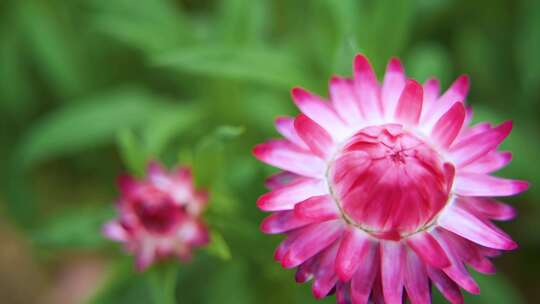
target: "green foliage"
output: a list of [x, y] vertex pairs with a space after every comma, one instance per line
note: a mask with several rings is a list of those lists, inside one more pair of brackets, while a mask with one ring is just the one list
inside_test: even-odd
[[[513, 133], [501, 148], [512, 151], [515, 159], [502, 175], [532, 181], [533, 187], [525, 195], [512, 199], [520, 214], [519, 222], [504, 226], [520, 243], [522, 250], [497, 260], [502, 272], [492, 277], [476, 276], [483, 291], [480, 296], [466, 296], [467, 303], [522, 303], [535, 297], [538, 243], [538, 209], [540, 174], [535, 165], [540, 150], [538, 112], [540, 92], [540, 9], [538, 1], [360, 0], [269, 1], [235, 0], [230, 1], [158, 0], [149, 1], [109, 0], [69, 1], [0, 1], [0, 141], [1, 171], [0, 195], [2, 222], [15, 223], [32, 243], [35, 257], [72, 254], [74, 249], [118, 260], [123, 251], [100, 235], [101, 225], [114, 216], [115, 177], [123, 170], [142, 177], [148, 160], [156, 159], [171, 167], [181, 164], [193, 166], [197, 187], [210, 190], [210, 203], [204, 217], [211, 230], [211, 245], [198, 251], [192, 262], [175, 268], [165, 263], [142, 275], [133, 272], [132, 257], [111, 264], [109, 275], [88, 303], [148, 303], [174, 301], [178, 303], [315, 303], [308, 286], [296, 286], [292, 274], [273, 262], [272, 254], [279, 237], [263, 236], [258, 227], [263, 214], [255, 207], [255, 199], [264, 192], [263, 179], [275, 170], [256, 162], [250, 151], [255, 144], [277, 135], [272, 125], [275, 116], [297, 114], [287, 91], [299, 85], [326, 97], [330, 74], [351, 75], [353, 55], [361, 51], [370, 58], [380, 78], [389, 56], [400, 56], [410, 76], [420, 81], [433, 76], [440, 79], [444, 90], [459, 73], [471, 74], [472, 88], [468, 102], [474, 106], [474, 122], [487, 120], [498, 124], [507, 118], [515, 120]], [[436, 291], [435, 303], [444, 303]], [[320, 303], [335, 303], [331, 297]]]

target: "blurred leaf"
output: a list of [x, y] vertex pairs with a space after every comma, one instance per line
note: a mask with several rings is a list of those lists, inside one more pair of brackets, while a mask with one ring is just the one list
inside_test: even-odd
[[374, 66], [380, 75], [388, 59], [392, 56], [399, 56], [408, 41], [413, 22], [414, 8], [414, 2], [411, 0], [379, 0], [362, 6], [363, 11], [359, 21], [358, 30], [358, 42], [360, 47], [364, 49]]
[[93, 0], [92, 3], [96, 11], [93, 21], [94, 26], [99, 30], [128, 45], [149, 52], [162, 50], [179, 45], [184, 42], [190, 42], [193, 38], [193, 30], [179, 8], [172, 1], [166, 0], [143, 1], [134, 6], [132, 1], [126, 0], [117, 0], [113, 1], [101, 0]]
[[428, 78], [435, 77], [439, 79], [443, 87], [449, 84], [451, 67], [450, 62], [449, 55], [445, 49], [441, 45], [435, 44], [421, 44], [410, 51], [408, 58], [405, 62], [407, 66], [407, 70], [408, 74], [418, 81], [423, 82]]
[[204, 247], [204, 250], [210, 254], [224, 260], [230, 260], [231, 258], [231, 253], [229, 248], [226, 242], [223, 237], [218, 231], [214, 230], [212, 230], [210, 234], [210, 238], [211, 242], [208, 246]]
[[36, 229], [32, 234], [32, 239], [36, 245], [55, 249], [76, 248], [94, 248], [105, 245], [107, 242], [100, 232], [103, 224], [115, 214], [111, 203], [106, 206], [92, 209], [86, 208], [72, 210], [55, 216], [44, 224]]
[[228, 263], [223, 263], [221, 268], [208, 278], [207, 289], [213, 291], [205, 293], [205, 299], [204, 303], [211, 304], [217, 303], [226, 304], [249, 304], [257, 302], [248, 276], [248, 270], [246, 269], [246, 265], [238, 261], [232, 261]]
[[143, 275], [134, 272], [131, 259], [124, 259], [112, 267], [110, 276], [100, 288], [96, 294], [88, 301], [88, 304], [123, 304], [146, 303], [151, 303], [150, 293], [147, 282]]
[[220, 1], [218, 26], [216, 27], [218, 36], [216, 38], [221, 40], [226, 44], [234, 44], [245, 45], [249, 43], [252, 45], [261, 42], [263, 37], [264, 31], [269, 17], [269, 1], [238, 0]]
[[215, 185], [220, 182], [225, 164], [224, 163], [223, 155], [225, 148], [224, 143], [239, 136], [243, 133], [243, 127], [227, 126], [220, 126], [214, 130], [211, 134], [203, 138], [196, 146], [194, 152], [194, 161], [193, 165], [195, 174], [196, 184], [201, 185]]
[[535, 101], [538, 105], [538, 92], [540, 89], [540, 60], [537, 58], [540, 53], [540, 1], [530, 0], [521, 2], [520, 16], [519, 21], [520, 22], [519, 31], [516, 36], [516, 40], [515, 57], [518, 65], [522, 88], [527, 98], [517, 102]]
[[31, 52], [35, 62], [43, 74], [44, 78], [51, 82], [51, 84], [62, 97], [72, 97], [84, 90], [87, 81], [86, 75], [83, 70], [83, 53], [81, 53], [77, 43], [69, 34], [66, 27], [60, 22], [60, 18], [54, 15], [55, 9], [49, 9], [44, 1], [17, 1], [18, 19], [25, 34], [25, 41], [30, 45], [26, 48]]
[[119, 130], [132, 126], [139, 125], [151, 117], [157, 106], [151, 102], [152, 97], [142, 91], [134, 89], [125, 89], [88, 98], [83, 102], [67, 106], [49, 115], [33, 125], [20, 144], [17, 156], [19, 165], [24, 169], [37, 162], [94, 147], [112, 140]]
[[300, 72], [302, 71], [299, 60], [290, 54], [281, 51], [273, 50], [266, 48], [241, 48], [233, 47], [213, 46], [208, 46], [185, 48], [174, 51], [170, 51], [154, 56], [153, 59], [154, 64], [172, 69], [180, 72], [189, 73], [210, 77], [225, 78], [256, 82], [288, 89], [298, 83], [305, 83], [305, 76]]
[[150, 156], [159, 156], [160, 154], [171, 140], [200, 120], [202, 116], [199, 109], [193, 107], [189, 107], [185, 105], [175, 105], [168, 107], [161, 107], [158, 113], [153, 117], [151, 119], [143, 131], [143, 140]]
[[131, 130], [126, 129], [119, 131], [117, 139], [120, 155], [125, 165], [129, 171], [138, 176], [144, 175], [145, 166], [147, 161], [147, 156], [139, 140]]

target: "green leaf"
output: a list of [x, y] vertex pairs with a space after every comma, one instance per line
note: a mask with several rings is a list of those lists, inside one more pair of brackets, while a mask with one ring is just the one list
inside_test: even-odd
[[111, 267], [110, 266], [111, 272], [109, 277], [94, 296], [87, 302], [90, 304], [122, 304], [145, 303], [151, 303], [150, 292], [147, 282], [142, 274], [136, 273], [134, 272], [132, 262], [130, 258], [121, 260]]
[[47, 248], [54, 249], [77, 248], [85, 248], [87, 249], [100, 247], [106, 245], [107, 241], [101, 234], [102, 225], [114, 215], [113, 204], [107, 204], [109, 205], [97, 208], [80, 208], [72, 210], [56, 215], [31, 233], [31, 238], [36, 245]]
[[229, 248], [226, 242], [223, 237], [219, 232], [215, 230], [211, 230], [210, 235], [210, 244], [203, 249], [210, 254], [215, 256], [224, 260], [231, 260], [231, 253]]
[[413, 23], [414, 7], [413, 1], [409, 0], [380, 0], [372, 3], [371, 8], [365, 3], [363, 5], [358, 27], [358, 42], [360, 47], [364, 50], [372, 62], [376, 70], [380, 75], [388, 59], [392, 56], [399, 56], [404, 48], [408, 41]]
[[408, 74], [418, 81], [422, 82], [431, 77], [439, 78], [444, 88], [449, 82], [451, 66], [449, 56], [446, 50], [440, 45], [431, 43], [429, 44], [422, 44], [417, 46], [409, 52], [406, 62]]
[[158, 0], [141, 2], [134, 6], [132, 1], [126, 0], [117, 0], [113, 1], [101, 0], [93, 0], [92, 3], [96, 11], [93, 17], [93, 26], [102, 32], [132, 47], [140, 49], [149, 52], [163, 50], [189, 42], [194, 39], [192, 27], [183, 15], [179, 7], [173, 4], [173, 2], [168, 0]]
[[152, 97], [142, 91], [135, 89], [124, 89], [91, 97], [79, 103], [66, 106], [50, 114], [31, 126], [30, 131], [26, 134], [17, 150], [18, 163], [24, 170], [37, 162], [73, 153], [94, 147], [110, 141], [114, 138], [119, 130], [142, 124], [150, 117], [158, 106], [152, 102]]
[[148, 159], [143, 147], [141, 143], [139, 138], [137, 138], [133, 131], [128, 129], [124, 129], [119, 132], [117, 138], [117, 142], [119, 149], [120, 155], [124, 163], [128, 170], [138, 176], [144, 175], [145, 166]]
[[212, 46], [205, 46], [184, 48], [159, 54], [152, 58], [155, 65], [169, 68], [176, 71], [209, 77], [233, 79], [238, 80], [255, 82], [287, 89], [298, 83], [305, 83], [306, 76], [302, 74], [301, 62], [289, 53], [268, 48], [242, 48], [234, 47]]
[[223, 154], [225, 150], [224, 143], [237, 137], [243, 133], [243, 128], [234, 126], [220, 126], [214, 130], [211, 134], [203, 138], [195, 147], [193, 164], [196, 182], [199, 185], [215, 185], [221, 182], [222, 175], [225, 164], [224, 163]]

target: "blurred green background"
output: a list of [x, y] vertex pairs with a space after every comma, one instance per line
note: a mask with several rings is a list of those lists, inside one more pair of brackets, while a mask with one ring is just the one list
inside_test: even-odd
[[[180, 162], [194, 165], [198, 184], [212, 191], [211, 205], [206, 217], [215, 234], [212, 246], [199, 252], [191, 265], [180, 265], [176, 290], [178, 303], [315, 303], [308, 285], [294, 284], [293, 273], [273, 262], [273, 251], [281, 236], [264, 236], [257, 227], [264, 214], [256, 209], [255, 199], [264, 192], [263, 181], [273, 170], [255, 161], [250, 152], [253, 145], [278, 134], [273, 129], [274, 116], [296, 114], [288, 90], [295, 84], [326, 96], [328, 78], [334, 73], [350, 76], [352, 57], [362, 51], [372, 60], [380, 78], [389, 56], [400, 56], [409, 74], [421, 82], [432, 75], [440, 78], [445, 88], [462, 72], [471, 75], [472, 89], [468, 101], [475, 109], [475, 119], [499, 123], [509, 118], [515, 121], [513, 132], [502, 148], [513, 151], [515, 160], [501, 173], [510, 177], [531, 180], [532, 189], [517, 198], [507, 199], [519, 210], [518, 220], [500, 225], [518, 240], [520, 248], [495, 260], [499, 270], [497, 276], [477, 276], [483, 294], [466, 298], [467, 303], [540, 303], [540, 200], [538, 154], [540, 150], [540, 1], [483, 0], [479, 1], [424, 0], [396, 1], [313, 0], [309, 1], [272, 0], [69, 0], [1, 0], [0, 5], [0, 208], [0, 298], [3, 303], [152, 303], [152, 287], [146, 274], [134, 274], [130, 257], [124, 257], [119, 246], [101, 238], [100, 225], [114, 214], [115, 177], [124, 170], [141, 175], [146, 159], [156, 158], [170, 166]], [[335, 303], [334, 297], [319, 302]], [[434, 302], [444, 303], [437, 294]]]

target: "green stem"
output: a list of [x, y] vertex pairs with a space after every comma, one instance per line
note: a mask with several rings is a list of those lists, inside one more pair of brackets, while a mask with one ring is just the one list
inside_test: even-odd
[[151, 269], [148, 274], [150, 288], [152, 297], [155, 304], [176, 304], [175, 293], [177, 277], [178, 277], [178, 265], [168, 263], [163, 265], [156, 265], [155, 269]]

